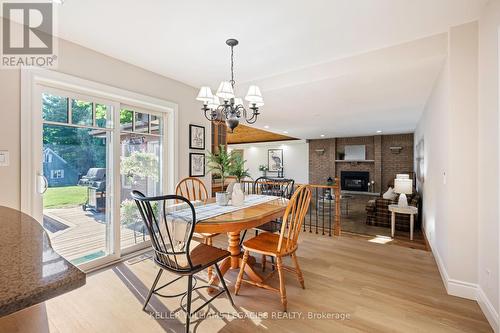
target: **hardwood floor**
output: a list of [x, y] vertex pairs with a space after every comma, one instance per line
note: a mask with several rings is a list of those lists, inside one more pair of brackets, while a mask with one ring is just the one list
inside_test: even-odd
[[390, 236], [380, 235], [372, 236], [374, 235], [369, 235], [347, 232], [349, 231], [342, 231], [342, 237], [347, 237], [361, 240], [374, 243], [389, 245], [398, 246], [426, 251], [430, 251], [430, 248], [428, 246], [421, 230], [416, 230], [414, 233], [414, 240], [409, 240], [409, 232], [400, 232], [396, 233], [395, 237], [391, 238]]
[[[223, 319], [214, 317], [199, 318], [191, 328], [197, 332], [418, 332], [493, 332], [476, 302], [447, 295], [431, 252], [374, 243], [351, 237], [326, 237], [302, 232], [299, 239], [300, 244], [297, 254], [304, 275], [306, 290], [302, 289], [293, 274], [286, 274], [288, 313], [281, 312], [281, 304], [275, 293], [248, 285], [242, 285], [238, 296], [233, 296], [237, 307], [233, 309], [226, 297], [220, 297], [214, 301], [210, 312], [213, 316], [217, 311], [223, 315]], [[157, 313], [156, 318], [141, 311], [142, 303], [157, 271], [153, 262], [147, 258], [119, 264], [95, 273], [88, 277], [86, 286], [41, 304], [0, 319], [0, 333], [86, 332], [183, 332], [183, 318], [167, 318], [170, 312], [179, 311], [179, 299], [159, 299], [153, 296], [151, 304]], [[225, 275], [230, 289], [233, 293], [237, 271]], [[185, 284], [176, 282], [168, 292], [173, 293], [183, 290]], [[226, 237], [222, 235], [215, 238], [215, 243], [224, 246]], [[272, 279], [271, 285], [278, 286], [277, 273]], [[331, 317], [307, 319], [309, 315]], [[197, 299], [193, 308], [202, 303], [202, 299]], [[207, 297], [206, 291], [201, 290], [202, 297]], [[239, 320], [236, 316], [247, 317]]]

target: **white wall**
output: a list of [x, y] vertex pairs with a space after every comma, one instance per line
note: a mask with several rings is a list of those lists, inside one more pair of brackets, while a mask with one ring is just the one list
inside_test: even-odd
[[424, 164], [424, 181], [420, 188], [423, 194], [423, 225], [437, 262], [446, 287], [450, 294], [477, 300], [492, 326], [498, 331], [498, 279], [499, 253], [498, 240], [499, 178], [498, 161], [499, 157], [498, 118], [498, 27], [500, 23], [500, 4], [495, 0], [489, 4], [479, 22], [475, 22], [451, 28], [448, 37], [448, 59], [435, 85], [415, 132], [415, 145], [423, 138], [425, 142]]
[[[70, 42], [59, 40], [59, 65], [57, 71], [89, 80], [177, 103], [179, 107], [179, 152], [178, 169], [180, 179], [189, 175], [188, 144], [188, 127], [190, 123], [206, 126], [206, 147], [210, 147], [211, 143], [210, 126], [199, 109], [199, 104], [195, 99], [197, 92], [195, 88], [157, 74], [142, 69]], [[20, 99], [20, 71], [11, 69], [0, 69], [0, 150], [8, 150], [10, 154], [10, 167], [0, 167], [0, 205], [19, 209], [21, 197], [20, 188]], [[210, 190], [209, 177], [205, 177], [205, 183]]]
[[449, 293], [474, 299], [477, 291], [470, 284], [477, 284], [477, 261], [478, 251], [477, 236], [478, 232], [477, 221], [478, 212], [477, 207], [477, 98], [478, 26], [476, 22], [450, 28], [448, 36], [448, 58], [434, 88], [415, 133], [415, 145], [424, 138], [425, 156], [425, 178], [420, 187], [423, 194], [423, 223], [426, 235], [431, 245]]
[[451, 28], [449, 32], [449, 74], [450, 82], [449, 86], [448, 149], [448, 170], [447, 175], [448, 201], [449, 212], [448, 217], [449, 257], [448, 274], [455, 280], [477, 283], [477, 266], [478, 248], [477, 237], [478, 233], [477, 222], [478, 215], [477, 184], [477, 156], [478, 138], [477, 134], [478, 100], [478, 22], [471, 23]]
[[423, 202], [422, 221], [426, 236], [435, 254], [436, 259], [447, 270], [448, 218], [447, 214], [448, 194], [444, 182], [445, 174], [448, 169], [448, 140], [442, 140], [448, 137], [448, 129], [449, 105], [448, 101], [449, 79], [448, 63], [446, 63], [436, 82], [432, 93], [425, 108], [414, 135], [415, 146], [424, 139], [424, 149], [423, 184], [419, 184], [418, 190], [422, 194]]
[[[296, 141], [288, 141], [246, 144], [239, 144], [229, 145], [229, 150], [238, 149], [244, 149], [244, 158], [246, 161], [246, 168], [248, 168], [252, 178], [255, 179], [263, 175], [258, 169], [259, 165], [268, 165], [268, 149], [283, 149], [284, 177], [287, 178], [294, 179], [296, 183], [308, 183], [309, 163], [308, 159], [309, 151], [308, 143], [303, 140], [298, 140]], [[276, 176], [276, 173], [268, 173], [268, 176]]]
[[483, 10], [479, 22], [479, 106], [478, 129], [478, 161], [479, 177], [478, 182], [479, 228], [478, 233], [479, 255], [478, 268], [480, 292], [484, 295], [479, 302], [485, 313], [492, 312], [496, 313], [496, 321], [498, 326], [498, 320], [500, 292], [499, 273], [500, 260], [499, 255], [500, 251], [499, 246], [499, 210], [500, 202], [499, 191], [500, 185], [499, 152], [500, 148], [499, 141], [499, 52], [500, 0], [490, 0]]

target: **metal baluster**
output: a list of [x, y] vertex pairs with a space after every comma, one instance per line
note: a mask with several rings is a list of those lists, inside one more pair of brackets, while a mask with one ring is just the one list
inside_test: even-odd
[[311, 205], [309, 213], [309, 232], [312, 233], [312, 212], [313, 204], [313, 200], [312, 199], [310, 205]]
[[319, 200], [318, 189], [317, 186], [315, 191], [316, 193], [316, 234], [318, 234], [318, 222], [319, 218], [318, 216], [319, 204]]
[[325, 233], [325, 196], [324, 189], [320, 190], [322, 191], [322, 235], [326, 234]]
[[[332, 234], [332, 200], [329, 200], [329, 235], [331, 238]], [[332, 192], [333, 192], [331, 188], [330, 189], [330, 197]]]

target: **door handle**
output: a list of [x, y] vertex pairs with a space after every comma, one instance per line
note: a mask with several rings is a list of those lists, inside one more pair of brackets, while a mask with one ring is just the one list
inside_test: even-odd
[[48, 181], [46, 177], [44, 175], [40, 174], [39, 173], [38, 178], [39, 182], [38, 189], [39, 194], [44, 194], [48, 188]]

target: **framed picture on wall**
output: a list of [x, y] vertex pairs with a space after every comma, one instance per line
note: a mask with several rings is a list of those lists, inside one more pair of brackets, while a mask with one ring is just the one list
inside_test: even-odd
[[195, 149], [204, 150], [205, 148], [205, 127], [196, 125], [189, 125], [189, 131], [190, 141], [189, 148], [191, 149]]
[[283, 150], [281, 149], [268, 149], [268, 171], [271, 172], [280, 172], [283, 167]]
[[189, 165], [190, 171], [189, 173], [190, 177], [201, 177], [205, 176], [205, 154], [201, 153], [190, 153]]

